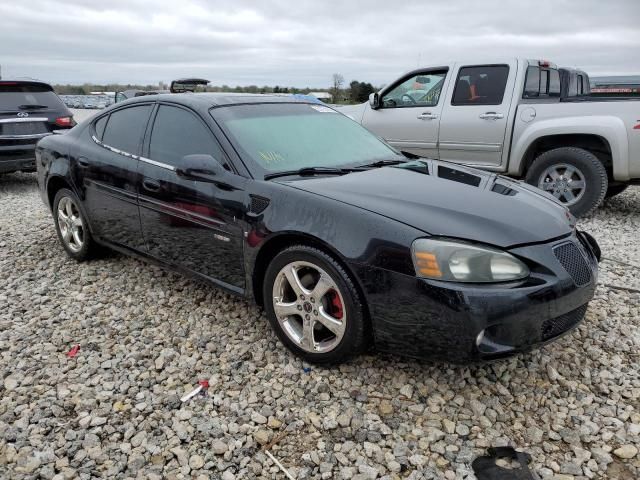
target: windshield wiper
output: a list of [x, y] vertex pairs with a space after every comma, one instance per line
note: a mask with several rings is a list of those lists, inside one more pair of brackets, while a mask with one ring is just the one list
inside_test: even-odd
[[296, 175], [299, 176], [309, 176], [325, 174], [336, 175], [341, 175], [362, 170], [359, 168], [344, 168], [322, 167], [306, 167], [296, 170], [290, 170], [271, 173], [264, 176], [264, 180], [268, 180], [279, 177]]
[[20, 105], [17, 107], [21, 110], [34, 109], [44, 109], [49, 108], [49, 107], [45, 105], [33, 104], [26, 104], [22, 105]]
[[396, 160], [381, 160], [371, 163], [359, 166], [362, 168], [376, 168], [401, 164], [408, 162], [405, 160], [400, 160], [394, 159]]

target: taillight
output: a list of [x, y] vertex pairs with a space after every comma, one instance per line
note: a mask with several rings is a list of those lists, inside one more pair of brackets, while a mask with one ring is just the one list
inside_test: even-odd
[[62, 127], [71, 127], [75, 125], [75, 123], [72, 116], [67, 116], [63, 117], [60, 117], [56, 118], [55, 123], [57, 126]]

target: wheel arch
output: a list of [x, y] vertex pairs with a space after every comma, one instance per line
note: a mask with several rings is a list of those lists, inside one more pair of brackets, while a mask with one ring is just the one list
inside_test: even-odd
[[607, 173], [611, 176], [613, 170], [613, 166], [611, 146], [608, 140], [602, 136], [591, 134], [557, 134], [539, 137], [532, 142], [525, 152], [522, 161], [522, 175], [525, 175], [537, 157], [543, 153], [557, 148], [568, 147], [580, 148], [588, 151], [594, 154], [603, 164], [607, 170]]
[[363, 286], [362, 286], [358, 277], [349, 266], [345, 257], [336, 249], [325, 241], [315, 236], [300, 232], [290, 231], [276, 234], [265, 241], [256, 255], [250, 281], [251, 281], [253, 298], [258, 305], [263, 306], [264, 302], [262, 294], [264, 278], [268, 265], [278, 253], [287, 248], [294, 245], [301, 245], [316, 248], [322, 251], [333, 258], [338, 262], [351, 278], [361, 298], [367, 319], [369, 318], [369, 313]]
[[53, 211], [53, 203], [56, 195], [59, 190], [63, 188], [66, 188], [72, 191], [74, 191], [69, 181], [62, 176], [56, 175], [49, 178], [47, 182], [46, 191], [48, 202], [49, 208]]
[[572, 147], [581, 148], [594, 154], [604, 165], [611, 180], [629, 180], [628, 150], [628, 140], [624, 124], [620, 118], [606, 117], [567, 117], [560, 119], [550, 119], [536, 122], [524, 130], [512, 150], [511, 157], [514, 161], [510, 162], [508, 174], [520, 177], [525, 175], [537, 156], [552, 149], [562, 147]]

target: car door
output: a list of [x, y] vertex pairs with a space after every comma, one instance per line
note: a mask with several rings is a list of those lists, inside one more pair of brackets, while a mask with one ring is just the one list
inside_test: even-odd
[[441, 112], [443, 103], [442, 94], [446, 79], [447, 70], [429, 70], [409, 74], [380, 93], [380, 108], [374, 109], [367, 105], [362, 121], [363, 126], [386, 140], [390, 144], [398, 149], [426, 157], [437, 158], [438, 152], [437, 145]]
[[162, 103], [158, 106], [146, 141], [145, 154], [139, 164], [140, 181], [139, 186], [140, 218], [143, 235], [150, 255], [170, 264], [202, 275], [228, 288], [239, 290], [244, 288], [243, 241], [243, 231], [241, 225], [245, 178], [238, 175], [229, 175], [224, 184], [193, 180], [179, 173], [189, 166], [182, 163], [185, 155], [202, 154], [210, 155], [228, 168], [232, 168], [210, 128], [195, 112], [182, 106]]
[[510, 117], [510, 110], [516, 74], [517, 62], [512, 64], [462, 66], [457, 69], [451, 97], [442, 113], [439, 136], [439, 151], [440, 159], [470, 165], [501, 166], [505, 142], [505, 137]]
[[88, 127], [91, 139], [87, 144], [86, 150], [78, 150], [75, 155], [77, 184], [82, 185], [90, 223], [95, 235], [116, 245], [136, 250], [144, 250], [145, 246], [141, 234], [137, 201], [138, 168], [139, 156], [145, 131], [153, 106], [148, 103], [122, 108], [97, 118]]

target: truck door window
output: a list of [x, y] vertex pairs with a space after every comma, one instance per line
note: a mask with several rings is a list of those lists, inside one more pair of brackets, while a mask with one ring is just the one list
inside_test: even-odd
[[382, 96], [382, 104], [383, 108], [415, 107], [417, 106], [422, 107], [437, 106], [446, 76], [446, 71], [440, 72], [432, 72], [414, 75], [402, 81], [398, 84], [394, 86]]
[[456, 106], [461, 105], [498, 105], [502, 104], [510, 67], [506, 65], [488, 65], [484, 66], [463, 67], [459, 71], [452, 100], [452, 105]]

